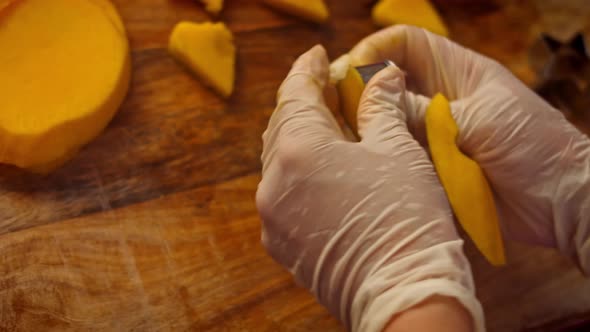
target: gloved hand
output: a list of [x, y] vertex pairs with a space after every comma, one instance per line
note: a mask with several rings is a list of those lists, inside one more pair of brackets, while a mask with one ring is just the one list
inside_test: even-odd
[[359, 127], [361, 142], [347, 141], [325, 103], [322, 92], [329, 79], [329, 63], [324, 49], [317, 46], [298, 59], [278, 92], [278, 105], [263, 136], [263, 177], [258, 189], [256, 201], [263, 222], [262, 242], [273, 258], [291, 271], [298, 282], [306, 287], [337, 317], [352, 331], [381, 332], [390, 318], [434, 295], [439, 295], [455, 298], [471, 313], [476, 331], [483, 331], [483, 313], [474, 293], [474, 287], [469, 264], [462, 250], [463, 241], [457, 235], [449, 205], [426, 152], [408, 132], [405, 113], [406, 101], [404, 76], [398, 68], [391, 67], [381, 72], [367, 85], [359, 110]]
[[349, 53], [352, 65], [368, 64], [390, 59], [406, 72], [408, 81], [407, 108], [401, 108], [406, 114], [410, 130], [423, 147], [427, 145], [424, 121], [425, 110], [434, 94], [441, 92], [451, 100], [452, 113], [459, 128], [458, 144], [461, 150], [477, 162], [483, 169], [493, 189], [504, 235], [512, 239], [559, 248], [565, 254], [575, 259], [586, 273], [590, 275], [590, 140], [569, 123], [559, 111], [553, 108], [519, 81], [505, 68], [496, 62], [443, 38], [418, 28], [407, 26], [395, 26], [373, 34], [362, 41]]

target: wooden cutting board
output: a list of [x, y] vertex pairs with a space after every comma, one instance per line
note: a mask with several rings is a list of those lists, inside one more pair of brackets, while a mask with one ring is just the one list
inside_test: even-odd
[[[90, 330], [149, 331], [342, 331], [342, 327], [305, 291], [295, 286], [289, 274], [268, 257], [259, 243], [260, 229], [254, 198], [260, 171], [261, 137], [274, 106], [275, 92], [296, 57], [317, 43], [324, 44], [333, 58], [342, 54], [363, 37], [376, 30], [369, 19], [370, 7], [361, 1], [328, 1], [334, 18], [326, 27], [314, 26], [274, 12], [252, 0], [229, 0], [221, 17], [235, 34], [238, 49], [237, 90], [232, 98], [224, 102], [174, 62], [166, 50], [168, 33], [179, 20], [203, 21], [211, 19], [194, 0], [116, 0], [133, 48], [133, 81], [129, 97], [106, 131], [64, 167], [47, 177], [34, 176], [9, 167], [0, 168], [0, 331]], [[468, 242], [467, 251], [473, 265], [480, 298], [484, 305], [490, 331], [515, 331], [527, 328], [549, 330], [590, 317], [590, 285], [569, 261], [548, 250], [510, 244], [511, 264], [502, 268], [491, 268]], [[530, 85], [536, 80], [528, 65], [528, 48], [543, 25], [544, 10], [532, 2], [518, 1], [493, 9], [461, 9], [439, 0], [456, 40], [501, 61]]]

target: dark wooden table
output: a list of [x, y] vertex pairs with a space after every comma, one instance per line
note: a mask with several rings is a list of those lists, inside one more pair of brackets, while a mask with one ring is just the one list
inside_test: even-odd
[[[126, 24], [133, 51], [133, 83], [127, 100], [105, 132], [65, 166], [48, 177], [34, 176], [7, 166], [0, 171], [0, 331], [84, 330], [153, 331], [338, 331], [343, 330], [307, 292], [297, 287], [287, 273], [267, 256], [259, 243], [260, 229], [254, 198], [260, 171], [261, 135], [274, 106], [275, 93], [295, 57], [317, 43], [325, 44], [332, 58], [344, 53], [362, 37], [376, 30], [369, 18], [370, 7], [361, 1], [328, 1], [334, 18], [327, 26], [318, 27], [278, 14], [252, 0], [229, 0], [221, 18], [234, 31], [238, 50], [236, 93], [224, 102], [174, 62], [166, 50], [168, 33], [179, 20], [205, 21], [211, 18], [192, 0], [116, 0], [116, 4]], [[480, 298], [484, 305], [490, 331], [553, 330], [583, 320], [590, 315], [590, 285], [570, 262], [551, 251], [510, 244], [510, 265], [491, 269], [468, 243], [467, 252], [472, 261]], [[539, 31], [564, 25], [553, 22], [543, 1], [512, 1], [495, 9], [454, 8], [439, 0], [455, 40], [500, 60], [530, 85], [536, 80], [528, 65], [528, 49]], [[571, 26], [576, 18], [587, 23], [584, 0], [564, 15]]]

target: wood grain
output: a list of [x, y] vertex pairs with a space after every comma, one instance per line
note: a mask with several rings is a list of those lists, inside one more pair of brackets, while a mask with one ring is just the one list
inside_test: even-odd
[[[211, 185], [118, 209], [4, 235], [0, 244], [0, 330], [33, 330], [41, 326], [54, 329], [142, 331], [181, 330], [212, 331], [242, 330], [247, 331], [340, 331], [340, 327], [308, 293], [294, 285], [290, 276], [268, 257], [259, 243], [259, 222], [253, 199], [259, 179], [259, 175], [250, 175], [217, 185]], [[514, 331], [571, 315], [585, 314], [590, 307], [590, 285], [568, 261], [551, 251], [512, 245], [509, 249], [511, 260], [509, 265], [500, 269], [490, 267], [472, 246], [467, 248], [475, 273], [479, 296], [485, 307], [490, 331]]]
[[[168, 34], [179, 20], [202, 21], [212, 19], [194, 0], [116, 0], [116, 4], [125, 23], [133, 51], [133, 80], [128, 99], [106, 131], [61, 169], [46, 177], [34, 176], [10, 167], [0, 168], [0, 331], [75, 330], [159, 331], [341, 331], [341, 327], [264, 252], [259, 243], [259, 221], [253, 201], [260, 170], [261, 135], [274, 108], [275, 92], [296, 57], [317, 43], [324, 44], [334, 59], [375, 29], [369, 18], [370, 8], [365, 1], [328, 1], [334, 17], [326, 27], [308, 24], [272, 11], [252, 0], [229, 0], [221, 18], [234, 33], [238, 47], [236, 94], [224, 102], [171, 59], [166, 50]], [[517, 331], [525, 328], [555, 331], [553, 323], [590, 316], [590, 285], [569, 262], [550, 251], [511, 245], [511, 265], [500, 269], [491, 268], [469, 244], [466, 250], [472, 262], [479, 294], [486, 311], [490, 331]], [[536, 79], [528, 65], [528, 49], [539, 31], [547, 29], [545, 7], [524, 1], [501, 1], [501, 5], [465, 13], [442, 0], [436, 2], [445, 15], [455, 40], [501, 61], [529, 84]]]
[[40, 326], [55, 329], [139, 331], [184, 330], [208, 331], [241, 330], [288, 330], [338, 330], [337, 325], [321, 307], [304, 291], [293, 284], [289, 275], [270, 259], [259, 244], [259, 223], [253, 200], [259, 176], [244, 177], [218, 185], [212, 185], [116, 210], [5, 235], [0, 243], [0, 295], [0, 330], [36, 330]]

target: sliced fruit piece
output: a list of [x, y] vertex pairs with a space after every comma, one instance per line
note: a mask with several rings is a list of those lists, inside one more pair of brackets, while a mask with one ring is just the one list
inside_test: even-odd
[[205, 4], [205, 9], [209, 12], [215, 15], [219, 14], [223, 7], [223, 0], [201, 0], [201, 2]]
[[222, 23], [207, 23], [180, 22], [174, 28], [169, 41], [169, 50], [173, 56], [185, 65], [199, 77], [207, 85], [211, 87], [215, 90], [222, 96], [226, 98], [232, 94], [234, 86], [236, 49], [233, 43], [233, 36], [230, 30]]
[[428, 0], [380, 0], [374, 7], [372, 11], [372, 16], [375, 23], [380, 26], [387, 26], [397, 24], [406, 24], [421, 27], [439, 35], [448, 36], [448, 30], [444, 23]]
[[130, 59], [128, 43], [123, 24], [111, 3], [106, 0], [16, 0], [3, 2], [8, 5], [0, 17], [0, 97], [0, 161], [36, 172], [46, 173], [61, 165], [103, 130], [118, 109], [127, 92], [130, 75]]
[[329, 11], [323, 0], [264, 0], [264, 2], [270, 6], [279, 10], [298, 17], [307, 20], [317, 23], [322, 23], [328, 20], [329, 16]]
[[432, 100], [427, 110], [425, 121], [426, 122], [427, 136], [432, 158], [440, 180], [446, 192], [453, 210], [459, 222], [481, 252], [494, 265], [501, 265], [505, 263], [505, 257], [503, 241], [493, 195], [484, 173], [477, 163], [463, 154], [456, 144], [458, 128], [453, 118], [448, 100], [441, 94], [437, 94]]

